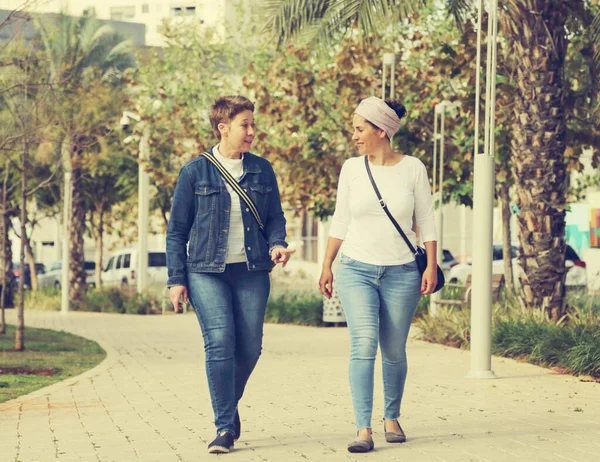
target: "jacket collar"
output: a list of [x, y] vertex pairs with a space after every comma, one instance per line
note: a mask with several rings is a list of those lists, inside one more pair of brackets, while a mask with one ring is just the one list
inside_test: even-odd
[[[249, 152], [244, 154], [243, 164], [243, 168], [245, 173], [261, 173], [262, 171], [259, 165], [256, 161], [256, 156]], [[208, 151], [211, 155], [215, 153], [213, 151], [216, 145], [209, 147]]]

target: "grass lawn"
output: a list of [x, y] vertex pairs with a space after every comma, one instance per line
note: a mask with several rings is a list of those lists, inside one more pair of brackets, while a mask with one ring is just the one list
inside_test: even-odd
[[25, 328], [25, 351], [20, 352], [14, 351], [15, 339], [15, 327], [8, 324], [6, 335], [0, 335], [0, 403], [9, 400], [82, 373], [100, 363], [105, 358], [106, 353], [97, 343], [68, 333], [54, 331], [46, 329]]

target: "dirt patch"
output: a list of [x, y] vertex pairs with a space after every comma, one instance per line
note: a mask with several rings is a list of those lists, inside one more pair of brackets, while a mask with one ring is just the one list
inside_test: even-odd
[[48, 368], [39, 368], [35, 369], [24, 367], [4, 367], [0, 369], [0, 375], [26, 375], [47, 376], [51, 376], [56, 375], [59, 371], [58, 369]]

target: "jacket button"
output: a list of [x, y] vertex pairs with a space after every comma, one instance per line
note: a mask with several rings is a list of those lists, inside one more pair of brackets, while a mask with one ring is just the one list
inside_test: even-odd
[[253, 270], [255, 267], [255, 265], [252, 265]]
[[248, 192], [248, 189], [244, 188], [244, 191], [247, 192]]
[[247, 231], [250, 231], [250, 227], [247, 227]]
[[249, 250], [250, 252], [251, 248], [250, 245], [249, 247], [248, 245], [247, 250]]
[[249, 208], [246, 208], [245, 211], [248, 212], [249, 212]]

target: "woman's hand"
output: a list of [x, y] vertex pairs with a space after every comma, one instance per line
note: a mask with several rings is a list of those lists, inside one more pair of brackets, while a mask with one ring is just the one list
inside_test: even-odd
[[297, 250], [281, 247], [275, 247], [271, 252], [271, 259], [276, 265], [282, 262], [282, 267], [285, 267], [291, 256]]
[[437, 284], [437, 267], [428, 266], [424, 272], [422, 277], [422, 281], [421, 292], [424, 295], [428, 295], [433, 293]]
[[331, 298], [333, 291], [333, 283], [334, 277], [330, 266], [326, 265], [323, 265], [322, 271], [319, 282], [319, 287], [320, 291], [327, 299]]
[[176, 313], [180, 311], [181, 307], [180, 302], [182, 299], [184, 303], [188, 303], [188, 294], [186, 286], [179, 285], [177, 286], [172, 286], [169, 290], [169, 297], [174, 307], [174, 310]]

